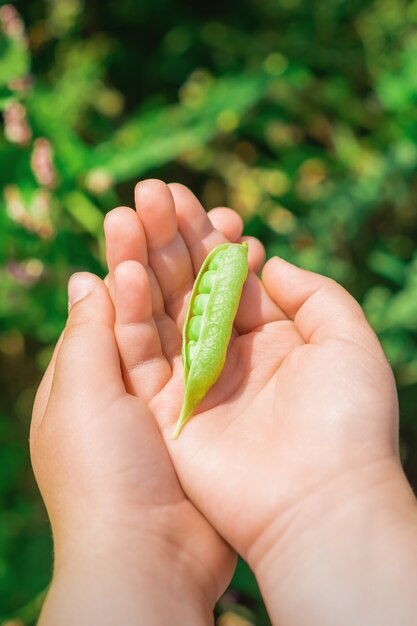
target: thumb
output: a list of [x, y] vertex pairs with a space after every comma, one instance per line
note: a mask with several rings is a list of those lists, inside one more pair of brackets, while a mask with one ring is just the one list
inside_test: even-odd
[[69, 398], [75, 396], [93, 396], [106, 402], [125, 391], [121, 373], [118, 350], [114, 334], [114, 310], [108, 290], [103, 281], [93, 274], [83, 272], [72, 275], [68, 285], [69, 313], [62, 343], [57, 357], [52, 388], [52, 392], [59, 391]]
[[266, 289], [271, 297], [294, 322], [296, 327], [306, 342], [310, 343], [321, 343], [330, 339], [338, 339], [353, 342], [359, 345], [364, 346], [385, 363], [386, 359], [379, 341], [367, 321], [364, 312], [358, 303], [341, 285], [329, 278], [297, 267], [276, 256], [268, 261], [264, 267], [262, 278]]

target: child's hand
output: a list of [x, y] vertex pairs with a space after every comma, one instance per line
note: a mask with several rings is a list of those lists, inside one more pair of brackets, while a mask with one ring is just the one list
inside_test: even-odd
[[[215, 600], [228, 584], [235, 560], [231, 551], [183, 493], [154, 418], [145, 402], [127, 393], [122, 378], [114, 331], [114, 310], [106, 285], [93, 274], [76, 274], [68, 284], [71, 307], [67, 325], [39, 389], [34, 409], [31, 436], [31, 451], [34, 470], [50, 516], [54, 537], [55, 558], [54, 579], [43, 613], [42, 624], [173, 624], [212, 624], [212, 610]], [[153, 323], [146, 302], [139, 303], [135, 313], [147, 317], [144, 323], [135, 327], [133, 351], [146, 346]], [[170, 371], [167, 362], [161, 364], [161, 374]], [[138, 281], [146, 279], [139, 271]]]
[[[265, 265], [262, 284], [253, 272], [248, 276], [235, 324], [237, 335], [231, 342], [225, 370], [177, 441], [169, 439], [181, 407], [183, 387], [180, 357], [180, 331], [188, 299], [196, 273], [209, 250], [226, 239], [213, 229], [197, 199], [184, 186], [147, 180], [136, 187], [137, 216], [131, 211], [117, 209], [107, 224], [107, 249], [111, 266], [130, 258], [137, 262], [122, 263], [112, 289], [116, 311], [116, 336], [129, 389], [147, 402], [157, 419], [184, 489], [210, 522], [253, 565], [272, 613], [280, 623], [301, 624], [303, 611], [310, 612], [309, 624], [345, 623], [315, 604], [317, 584], [332, 586], [334, 575], [342, 574], [336, 594], [342, 592], [341, 611], [345, 605], [363, 609], [367, 564], [376, 566], [375, 582], [377, 589], [389, 587], [390, 576], [397, 576], [397, 566], [378, 569], [378, 555], [387, 540], [396, 540], [398, 516], [408, 521], [415, 518], [414, 499], [401, 471], [397, 455], [397, 397], [392, 373], [378, 341], [358, 304], [345, 290], [331, 280], [297, 268], [275, 257]], [[136, 338], [144, 319], [140, 309], [146, 308], [147, 323], [152, 305], [154, 324], [146, 354]], [[127, 211], [123, 218], [129, 234], [127, 248], [121, 248], [121, 230], [109, 226], [121, 217], [120, 211]], [[383, 591], [379, 607], [388, 619], [388, 594]], [[145, 280], [139, 260], [146, 268], [150, 281]], [[259, 250], [252, 248], [252, 262]]]

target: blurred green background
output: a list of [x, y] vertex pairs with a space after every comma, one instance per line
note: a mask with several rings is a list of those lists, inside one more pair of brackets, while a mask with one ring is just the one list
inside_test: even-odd
[[[104, 213], [120, 203], [131, 205], [135, 181], [146, 176], [188, 184], [208, 209], [218, 205], [232, 206], [245, 218], [246, 232], [262, 239], [269, 255], [278, 254], [302, 266], [334, 277], [358, 298], [381, 340], [395, 372], [400, 396], [402, 457], [411, 483], [417, 481], [417, 255], [415, 246], [417, 231], [417, 1], [389, 0], [217, 0], [199, 5], [180, 0], [23, 0], [12, 5], [0, 4], [0, 105], [4, 121], [0, 137], [0, 387], [0, 622], [29, 625], [35, 622], [40, 599], [50, 577], [52, 553], [48, 521], [31, 473], [27, 445], [30, 414], [36, 388], [66, 317], [66, 282], [73, 270], [86, 269], [105, 275], [102, 224]], [[253, 577], [242, 562], [229, 590], [217, 608], [218, 626], [267, 625], [268, 621]]]

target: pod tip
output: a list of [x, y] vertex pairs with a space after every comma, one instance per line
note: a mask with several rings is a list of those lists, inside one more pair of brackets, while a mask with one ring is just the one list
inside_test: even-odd
[[172, 433], [171, 434], [171, 439], [174, 440], [178, 439], [179, 436], [187, 420], [188, 419], [184, 419], [183, 415], [181, 414], [179, 419], [178, 420]]
[[184, 426], [187, 422], [192, 412], [192, 411], [187, 410], [187, 406], [185, 402], [184, 404], [177, 422], [171, 435], [171, 439], [174, 440], [178, 438]]
[[182, 427], [181, 425], [177, 425], [174, 430], [171, 434], [171, 439], [174, 440], [178, 439], [180, 433], [182, 429]]

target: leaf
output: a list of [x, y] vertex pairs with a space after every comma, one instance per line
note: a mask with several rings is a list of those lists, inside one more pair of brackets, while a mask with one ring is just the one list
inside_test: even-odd
[[397, 257], [382, 250], [373, 250], [368, 257], [368, 266], [376, 273], [399, 285], [404, 283], [406, 265], [404, 261], [398, 257]]
[[85, 194], [80, 191], [74, 191], [66, 194], [64, 198], [64, 205], [67, 210], [82, 227], [93, 236], [97, 237], [102, 235], [103, 215], [97, 206]]
[[30, 64], [30, 59], [28, 50], [24, 42], [18, 39], [6, 37], [4, 34], [0, 34], [0, 86], [7, 86], [10, 81], [23, 77], [29, 72]]
[[220, 131], [217, 125], [218, 117], [225, 111], [232, 111], [238, 116], [242, 115], [263, 95], [266, 81], [262, 75], [249, 76], [245, 75], [216, 81], [207, 91], [199, 106], [193, 108], [178, 104], [145, 113], [138, 113], [107, 142], [94, 148], [90, 161], [93, 168], [107, 171], [115, 182], [119, 182], [135, 178], [152, 168], [160, 166], [173, 160], [188, 151], [198, 148], [206, 143]]

